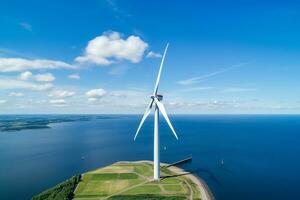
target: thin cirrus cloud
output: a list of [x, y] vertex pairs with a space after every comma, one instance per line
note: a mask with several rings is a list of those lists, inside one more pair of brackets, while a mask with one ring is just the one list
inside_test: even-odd
[[32, 32], [32, 25], [28, 23], [24, 22], [19, 23], [20, 26], [26, 30]]
[[125, 60], [129, 61], [133, 63], [137, 63], [141, 61], [145, 51], [148, 47], [148, 44], [141, 39], [140, 37], [132, 35], [125, 39], [122, 38], [120, 33], [116, 32], [107, 32], [102, 35], [95, 38], [88, 42], [88, 44], [83, 55], [76, 58], [75, 61], [79, 63], [92, 63], [98, 65], [109, 65], [120, 61]]
[[7, 100], [0, 99], [0, 104], [4, 104], [8, 101]]
[[35, 80], [41, 82], [51, 82], [55, 80], [55, 77], [50, 73], [46, 73], [44, 74], [39, 74], [35, 75]]
[[58, 69], [63, 68], [68, 69], [72, 69], [77, 68], [74, 66], [69, 64], [62, 61], [51, 60], [43, 59], [33, 59], [15, 58], [0, 58], [0, 72], [20, 72], [30, 70], [50, 69]]
[[222, 69], [211, 73], [200, 76], [194, 77], [184, 80], [177, 81], [178, 84], [183, 85], [190, 85], [195, 83], [200, 82], [207, 80], [207, 79], [215, 76], [238, 68], [243, 66], [247, 64], [248, 63], [240, 63], [238, 64], [230, 66], [232, 67], [224, 68]]
[[258, 91], [254, 88], [243, 88], [237, 87], [235, 88], [225, 88], [222, 92], [228, 93], [243, 92], [253, 92]]
[[71, 97], [75, 95], [75, 92], [74, 91], [64, 90], [55, 90], [51, 92], [50, 93], [48, 96], [50, 97], [61, 98]]
[[81, 78], [79, 74], [70, 74], [69, 76], [68, 74], [68, 79], [75, 80], [79, 80]]
[[8, 96], [13, 97], [20, 97], [24, 96], [24, 94], [19, 92], [10, 92]]
[[89, 103], [90, 102], [94, 102], [97, 101], [97, 98], [88, 98]]
[[112, 10], [114, 14], [114, 17], [119, 20], [121, 20], [121, 18], [125, 18], [124, 17], [126, 18], [131, 17], [133, 16], [128, 12], [122, 9], [120, 9], [120, 8], [116, 3], [114, 0], [106, 0], [107, 4], [109, 5]]
[[213, 87], [208, 87], [210, 86], [204, 87], [206, 86], [202, 87], [196, 87], [184, 89], [181, 91], [186, 92], [191, 92], [200, 91], [211, 90], [215, 88]]
[[172, 107], [178, 107], [196, 109], [201, 109], [216, 110], [228, 108], [235, 108], [240, 106], [244, 103], [243, 102], [235, 101], [222, 101], [212, 100], [214, 101], [196, 102], [171, 102], [167, 104]]
[[108, 73], [108, 74], [113, 75], [122, 75], [130, 68], [126, 65], [120, 65], [113, 67]]

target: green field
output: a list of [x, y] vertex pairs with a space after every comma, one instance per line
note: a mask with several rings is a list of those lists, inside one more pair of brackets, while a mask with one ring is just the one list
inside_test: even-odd
[[152, 180], [153, 172], [153, 164], [146, 162], [119, 162], [107, 167], [88, 172], [82, 175], [82, 178], [77, 187], [74, 193], [74, 200], [95, 200], [108, 199], [112, 200], [125, 199], [153, 199], [172, 200], [195, 199], [201, 199], [199, 190], [193, 182], [185, 176], [173, 176], [175, 173], [164, 167], [161, 167], [161, 175], [162, 179], [159, 183]]

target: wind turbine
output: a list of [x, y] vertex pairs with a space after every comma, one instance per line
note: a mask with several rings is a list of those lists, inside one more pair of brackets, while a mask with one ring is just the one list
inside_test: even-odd
[[136, 138], [144, 122], [149, 115], [151, 111], [152, 108], [155, 107], [154, 118], [154, 180], [159, 181], [160, 179], [160, 165], [159, 146], [159, 111], [160, 111], [168, 124], [174, 135], [177, 140], [178, 140], [177, 134], [176, 133], [171, 123], [167, 114], [164, 105], [159, 101], [162, 101], [163, 97], [162, 95], [158, 94], [158, 91], [160, 79], [165, 57], [169, 44], [167, 44], [162, 58], [157, 78], [153, 93], [151, 97], [150, 103], [148, 105], [142, 118], [138, 128], [135, 135], [134, 140], [136, 140]]

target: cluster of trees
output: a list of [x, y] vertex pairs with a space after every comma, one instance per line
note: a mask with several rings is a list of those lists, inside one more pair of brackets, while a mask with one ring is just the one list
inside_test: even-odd
[[80, 175], [77, 175], [59, 184], [54, 187], [47, 190], [33, 197], [32, 200], [72, 200], [74, 196], [74, 191], [77, 185], [80, 181], [81, 177]]

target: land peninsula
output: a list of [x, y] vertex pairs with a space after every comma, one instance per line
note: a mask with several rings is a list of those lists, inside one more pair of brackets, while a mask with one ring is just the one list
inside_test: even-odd
[[32, 198], [34, 200], [54, 200], [63, 199], [86, 200], [98, 200], [107, 199], [111, 200], [142, 199], [176, 200], [201, 200], [212, 200], [213, 198], [205, 183], [199, 178], [175, 166], [169, 166], [166, 164], [161, 164], [161, 181], [153, 181], [153, 163], [150, 161], [127, 162], [123, 161], [122, 162], [118, 162], [106, 167], [87, 172], [81, 175], [74, 177]]

